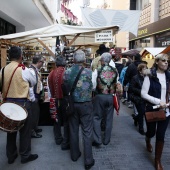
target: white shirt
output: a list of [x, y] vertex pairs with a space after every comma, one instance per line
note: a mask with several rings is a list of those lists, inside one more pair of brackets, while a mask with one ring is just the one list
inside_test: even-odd
[[[33, 87], [34, 86], [30, 87], [29, 91], [30, 99], [33, 103], [35, 100], [35, 96]], [[29, 68], [30, 71], [34, 76], [36, 80], [36, 74], [33, 68]], [[40, 88], [42, 91], [43, 87], [42, 83], [41, 81], [41, 86]], [[39, 71], [36, 67], [37, 72], [39, 72]], [[36, 81], [35, 85], [37, 83]]]
[[[142, 98], [143, 98], [153, 104], [158, 105], [159, 105], [161, 101], [164, 102], [166, 102], [166, 81], [165, 72], [164, 74], [158, 73], [157, 72], [157, 76], [161, 85], [161, 99], [159, 99], [149, 95], [148, 93], [150, 85], [150, 81], [148, 76], [145, 76], [141, 91], [141, 94]], [[166, 108], [166, 116], [169, 116], [170, 115], [169, 110], [170, 109]]]
[[24, 71], [23, 69], [22, 72], [22, 78], [29, 83], [29, 93], [30, 101], [35, 101], [35, 99], [33, 91], [31, 90], [32, 88], [36, 83], [36, 77], [35, 77], [33, 73], [32, 75], [32, 73], [26, 66]]

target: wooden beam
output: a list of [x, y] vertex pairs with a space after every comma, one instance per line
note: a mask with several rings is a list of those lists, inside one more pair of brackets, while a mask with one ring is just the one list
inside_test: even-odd
[[79, 32], [71, 41], [67, 46], [68, 47], [70, 47], [79, 36], [80, 34]]
[[81, 47], [82, 46], [78, 46], [78, 48], [74, 50], [76, 51], [80, 49]]
[[24, 44], [16, 43], [9, 40], [1, 40], [2, 45], [3, 44], [10, 45], [22, 46], [26, 46]]
[[39, 42], [45, 49], [46, 47], [46, 49], [49, 53], [49, 54], [55, 58], [56, 57], [54, 53], [44, 44], [44, 42], [39, 39], [36, 40]]

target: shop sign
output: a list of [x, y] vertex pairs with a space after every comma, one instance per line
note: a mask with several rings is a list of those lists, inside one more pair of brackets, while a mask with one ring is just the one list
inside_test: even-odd
[[138, 36], [140, 36], [148, 33], [148, 29], [146, 27], [145, 29], [139, 30], [138, 31]]
[[98, 33], [95, 33], [95, 42], [113, 42], [113, 31], [111, 30], [104, 30]]

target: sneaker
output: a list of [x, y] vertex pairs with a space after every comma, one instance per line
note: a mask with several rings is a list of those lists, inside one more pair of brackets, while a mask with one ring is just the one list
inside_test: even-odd
[[127, 104], [131, 104], [131, 101], [127, 101]]
[[128, 107], [129, 108], [133, 108], [133, 104], [129, 104]]
[[124, 103], [128, 100], [126, 99], [122, 99], [121, 102]]

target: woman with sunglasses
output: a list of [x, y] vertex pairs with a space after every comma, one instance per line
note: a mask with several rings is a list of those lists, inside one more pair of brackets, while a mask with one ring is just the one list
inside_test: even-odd
[[163, 170], [163, 168], [161, 164], [161, 157], [164, 145], [164, 142], [165, 134], [168, 124], [170, 116], [169, 108], [166, 108], [166, 103], [170, 102], [168, 96], [167, 98], [168, 93], [170, 77], [170, 74], [168, 70], [167, 71], [168, 65], [168, 60], [169, 56], [166, 54], [161, 53], [163, 54], [159, 54], [155, 57], [155, 61], [153, 66], [150, 70], [150, 74], [147, 76], [145, 76], [144, 81], [142, 86], [141, 95], [146, 101], [146, 112], [149, 111], [154, 111], [153, 108], [154, 105], [160, 105], [160, 108], [165, 110], [166, 114], [166, 120], [154, 122], [148, 122], [146, 121], [147, 126], [146, 139], [145, 137], [146, 143], [146, 145], [148, 152], [152, 152], [151, 138], [156, 134], [155, 153], [155, 169], [158, 170]]

